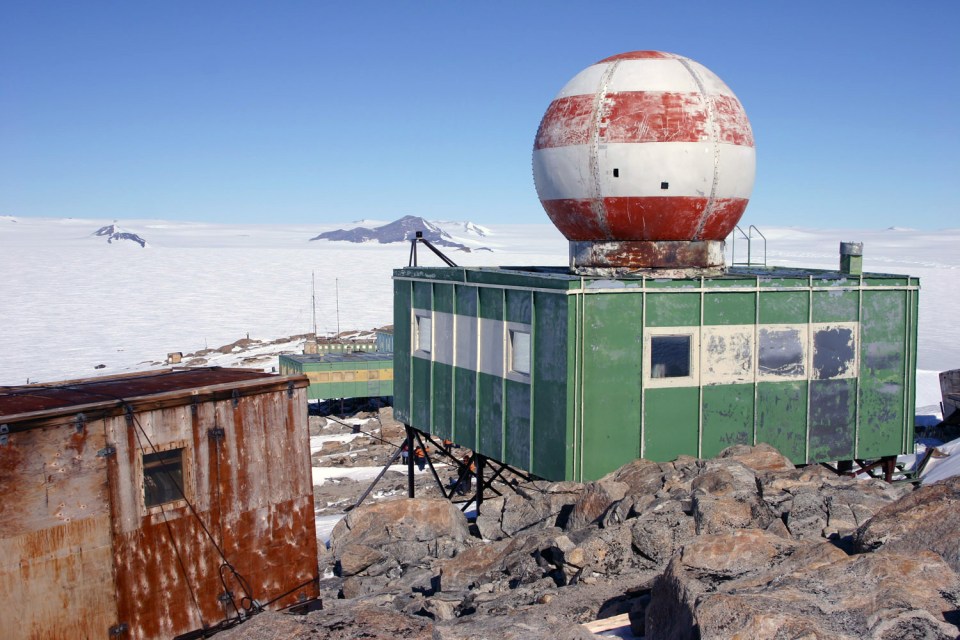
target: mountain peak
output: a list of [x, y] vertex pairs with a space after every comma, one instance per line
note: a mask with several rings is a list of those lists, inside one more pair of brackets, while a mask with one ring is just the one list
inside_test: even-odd
[[146, 241], [137, 234], [123, 230], [115, 223], [101, 227], [91, 235], [107, 238], [108, 243], [112, 243], [113, 241], [128, 240], [132, 241], [138, 244], [142, 247], [146, 247]]
[[414, 238], [417, 232], [421, 232], [423, 238], [435, 245], [470, 252], [471, 248], [464, 244], [455, 242], [452, 236], [437, 225], [419, 216], [407, 215], [392, 222], [374, 228], [360, 227], [349, 229], [343, 229], [322, 233], [310, 239], [311, 241], [318, 240], [343, 241], [356, 243], [377, 242], [382, 244], [403, 242]]

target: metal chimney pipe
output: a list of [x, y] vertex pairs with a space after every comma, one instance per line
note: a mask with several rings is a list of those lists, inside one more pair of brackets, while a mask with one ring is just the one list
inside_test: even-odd
[[863, 242], [840, 242], [840, 272], [845, 274], [854, 275], [862, 275], [862, 266]]

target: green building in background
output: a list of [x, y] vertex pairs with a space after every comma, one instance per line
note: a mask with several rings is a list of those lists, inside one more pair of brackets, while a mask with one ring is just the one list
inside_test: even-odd
[[421, 431], [451, 440], [478, 453], [550, 480], [593, 481], [637, 457], [666, 462], [682, 455], [711, 457], [729, 445], [768, 442], [797, 464], [882, 458], [913, 451], [918, 279], [907, 276], [759, 267], [736, 268], [712, 277], [664, 278], [619, 276], [615, 279], [578, 275], [565, 268], [409, 268], [394, 270], [394, 408], [397, 419]]
[[279, 372], [283, 375], [305, 374], [310, 382], [307, 392], [307, 400], [365, 397], [381, 397], [392, 396], [394, 391], [392, 362], [393, 356], [389, 353], [349, 351], [338, 353], [298, 354], [285, 354], [279, 356]]

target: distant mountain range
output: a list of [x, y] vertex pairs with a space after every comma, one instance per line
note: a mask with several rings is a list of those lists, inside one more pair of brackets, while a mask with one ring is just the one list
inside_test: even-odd
[[[468, 252], [480, 250], [490, 251], [489, 247], [471, 247], [458, 241], [440, 226], [421, 217], [409, 215], [375, 228], [359, 227], [348, 229], [343, 229], [322, 233], [310, 239], [310, 241], [321, 240], [339, 241], [359, 243], [377, 242], [383, 244], [404, 242], [413, 238], [416, 232], [422, 232], [423, 238], [434, 245]], [[484, 237], [490, 232], [486, 229], [470, 222], [459, 223], [466, 233]]]
[[142, 247], [146, 247], [146, 241], [140, 236], [134, 233], [122, 230], [116, 223], [104, 226], [100, 228], [91, 235], [93, 235], [107, 238], [108, 243], [115, 241], [128, 240], [137, 243]]

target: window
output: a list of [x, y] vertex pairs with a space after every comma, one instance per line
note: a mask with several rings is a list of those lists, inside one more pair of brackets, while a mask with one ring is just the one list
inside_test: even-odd
[[759, 332], [758, 371], [761, 375], [781, 377], [805, 377], [805, 352], [800, 328], [792, 328], [772, 329], [762, 328]]
[[179, 448], [160, 452], [143, 455], [144, 505], [148, 508], [183, 499], [183, 449]]
[[855, 329], [850, 326], [837, 326], [823, 327], [814, 332], [813, 370], [815, 379], [829, 379], [850, 377], [855, 376], [856, 368]]
[[650, 378], [666, 378], [687, 377], [691, 376], [691, 335], [663, 335], [651, 337], [651, 355]]
[[531, 369], [531, 337], [529, 331], [510, 330], [510, 371], [516, 373], [529, 376]]
[[428, 312], [417, 312], [416, 319], [416, 328], [415, 339], [416, 341], [415, 350], [428, 354], [432, 351], [432, 319]]

